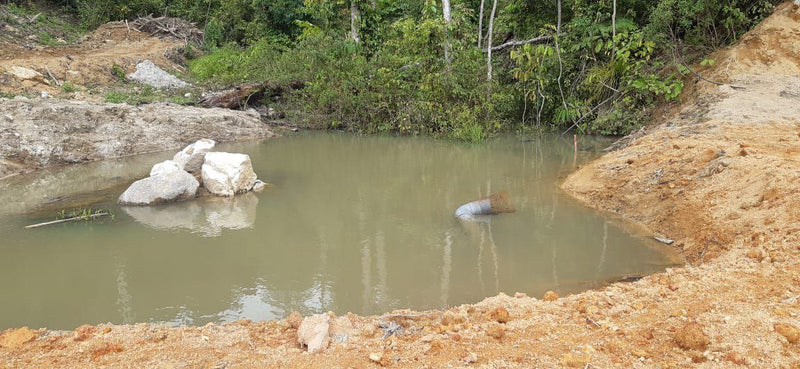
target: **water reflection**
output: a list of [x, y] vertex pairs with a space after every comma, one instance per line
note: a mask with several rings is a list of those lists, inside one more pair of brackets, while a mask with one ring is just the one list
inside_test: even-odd
[[[0, 216], [0, 230], [6, 242], [0, 243], [0, 287], [5, 301], [0, 306], [0, 329], [24, 325], [57, 329], [74, 328], [83, 323], [166, 322], [176, 324], [201, 324], [247, 318], [256, 320], [278, 318], [296, 309], [304, 314], [323, 312], [374, 314], [401, 308], [430, 309], [477, 301], [500, 292], [524, 292], [536, 297], [551, 289], [563, 294], [580, 290], [629, 274], [640, 274], [660, 270], [673, 261], [657, 245], [631, 236], [619, 227], [561, 194], [555, 183], [572, 169], [572, 141], [502, 139], [478, 146], [413, 138], [368, 137], [328, 134], [312, 134], [255, 144], [229, 145], [225, 150], [250, 154], [256, 171], [275, 185], [262, 193], [228, 198], [210, 198], [158, 207], [115, 208], [113, 196], [96, 207], [112, 208], [118, 216], [114, 223], [76, 223], [25, 231], [21, 228], [37, 216]], [[452, 214], [460, 204], [506, 189], [518, 211], [489, 218], [487, 222], [459, 222]], [[593, 155], [580, 150], [579, 163]]]
[[230, 197], [221, 197], [211, 196], [183, 202], [157, 206], [127, 207], [122, 207], [123, 211], [138, 222], [154, 229], [171, 230], [187, 230], [201, 234], [207, 237], [216, 237], [221, 235], [223, 229], [233, 230], [251, 228], [255, 224], [256, 214], [258, 206], [258, 197], [253, 193], [245, 193]]

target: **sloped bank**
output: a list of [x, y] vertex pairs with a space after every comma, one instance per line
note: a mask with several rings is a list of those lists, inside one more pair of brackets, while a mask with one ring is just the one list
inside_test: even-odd
[[263, 123], [255, 111], [245, 112], [214, 108], [209, 109], [162, 103], [133, 106], [125, 104], [104, 104], [81, 101], [50, 99], [32, 99], [17, 97], [13, 99], [0, 99], [0, 178], [49, 166], [93, 161], [130, 155], [180, 148], [201, 138], [209, 138], [219, 142], [225, 142], [262, 139], [275, 136], [271, 129]]

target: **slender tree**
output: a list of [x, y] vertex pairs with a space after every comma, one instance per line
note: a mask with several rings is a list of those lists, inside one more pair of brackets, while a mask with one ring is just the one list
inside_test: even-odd
[[358, 24], [360, 20], [360, 12], [357, 5], [355, 0], [350, 0], [350, 35], [352, 39], [356, 42], [360, 42], [360, 38], [358, 30], [359, 27]]
[[478, 39], [477, 44], [479, 49], [481, 49], [482, 45], [483, 35], [483, 28], [484, 8], [484, 4], [485, 0], [481, 0], [480, 5], [479, 13], [478, 28]]
[[616, 33], [616, 25], [617, 5], [617, 0], [613, 0], [612, 20], [612, 34], [615, 39]]
[[493, 4], [492, 9], [490, 15], [488, 29], [488, 36], [486, 48], [487, 48], [487, 80], [490, 81], [492, 80], [492, 49], [493, 27], [493, 22], [495, 17], [498, 0], [493, 0]]
[[449, 67], [451, 61], [450, 54], [451, 44], [449, 38], [449, 28], [452, 20], [451, 15], [451, 11], [450, 0], [442, 0], [443, 14], [444, 19], [446, 27], [445, 33], [445, 37], [444, 54], [446, 63]]

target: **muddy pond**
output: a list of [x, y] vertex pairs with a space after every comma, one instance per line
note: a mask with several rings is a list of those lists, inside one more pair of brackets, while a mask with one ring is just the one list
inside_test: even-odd
[[[547, 289], [566, 294], [597, 287], [622, 278], [660, 271], [680, 261], [668, 247], [620, 228], [621, 223], [584, 207], [560, 191], [557, 183], [577, 166], [595, 157], [609, 141], [582, 137], [577, 157], [573, 158], [572, 139], [505, 137], [474, 145], [421, 138], [369, 137], [331, 133], [301, 133], [260, 143], [222, 144], [215, 150], [249, 153], [258, 177], [273, 185], [260, 193], [237, 196], [233, 199], [210, 198], [165, 206], [121, 208], [114, 202], [132, 180], [145, 177], [153, 163], [172, 157], [174, 151], [43, 171], [0, 181], [0, 329], [23, 326], [70, 330], [84, 323], [154, 323], [199, 325], [245, 319], [260, 320], [281, 318], [296, 310], [304, 314], [323, 312], [377, 314], [403, 308], [423, 310], [476, 302], [498, 293], [523, 292], [539, 298]], [[506, 189], [517, 211], [492, 217], [489, 222], [463, 222], [452, 215], [460, 204]], [[86, 207], [111, 210], [115, 218], [24, 229], [25, 225], [55, 219], [58, 211]]]

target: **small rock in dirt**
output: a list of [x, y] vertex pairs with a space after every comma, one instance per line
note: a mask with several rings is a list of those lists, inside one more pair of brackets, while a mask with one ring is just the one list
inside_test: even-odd
[[591, 360], [591, 358], [588, 354], [582, 353], [567, 353], [562, 356], [559, 361], [559, 364], [564, 367], [575, 368], [583, 368], [587, 367]]
[[476, 363], [478, 361], [478, 357], [476, 353], [471, 352], [467, 354], [467, 355], [464, 359], [463, 357], [463, 361], [468, 364]]
[[291, 328], [295, 329], [299, 328], [299, 327], [303, 320], [303, 316], [298, 312], [297, 311], [293, 311], [286, 319], [287, 322]]
[[369, 359], [373, 362], [378, 363], [380, 364], [383, 356], [382, 353], [370, 353], [369, 355]]
[[516, 292], [514, 295], [515, 298], [524, 298], [528, 297], [526, 293]]
[[81, 85], [85, 84], [83, 75], [78, 71], [74, 70], [69, 70], [64, 74], [66, 75], [65, 80], [67, 82], [74, 85]]
[[496, 323], [492, 323], [487, 327], [486, 331], [487, 335], [496, 339], [502, 339], [505, 335], [505, 329], [500, 324]]
[[307, 346], [308, 352], [312, 354], [323, 350], [329, 346], [329, 339], [330, 317], [326, 314], [316, 314], [311, 316], [304, 318], [298, 328], [298, 343]]
[[108, 342], [105, 342], [93, 349], [91, 353], [93, 358], [96, 358], [105, 355], [113, 353], [118, 353], [123, 351], [123, 347], [121, 345]]
[[559, 297], [559, 296], [556, 292], [552, 291], [548, 291], [544, 294], [543, 299], [545, 301], [556, 301]]
[[78, 342], [86, 340], [93, 337], [96, 332], [96, 327], [89, 325], [82, 325], [75, 330], [73, 336], [73, 340]]
[[166, 72], [154, 64], [149, 60], [145, 60], [137, 64], [135, 72], [125, 77], [128, 79], [157, 88], [179, 88], [187, 86], [187, 83]]
[[27, 327], [23, 327], [18, 329], [11, 329], [0, 333], [0, 347], [10, 348], [14, 348], [22, 345], [33, 340], [37, 337], [37, 334], [32, 330]]
[[497, 322], [502, 323], [507, 323], [510, 319], [510, 315], [508, 311], [504, 308], [503, 307], [499, 307], [491, 311], [490, 315], [490, 319]]
[[749, 249], [746, 255], [750, 258], [760, 262], [764, 259], [764, 255], [761, 250], [757, 249]]
[[40, 73], [32, 69], [18, 66], [12, 66], [8, 72], [15, 77], [20, 80], [29, 80], [36, 81], [42, 83], [49, 84], [49, 81]]
[[696, 322], [689, 322], [685, 324], [674, 333], [674, 340], [679, 347], [686, 350], [697, 350], [702, 351], [706, 349], [710, 343], [710, 340], [703, 330], [702, 325]]
[[442, 325], [446, 326], [463, 323], [465, 321], [464, 317], [451, 311], [447, 311], [442, 315], [441, 322]]
[[775, 323], [774, 328], [778, 333], [786, 338], [790, 344], [796, 344], [800, 343], [800, 330], [798, 327], [791, 324], [783, 323]]
[[737, 365], [746, 365], [747, 361], [744, 356], [739, 353], [735, 351], [730, 351], [724, 356], [724, 360], [728, 362], [730, 362]]

